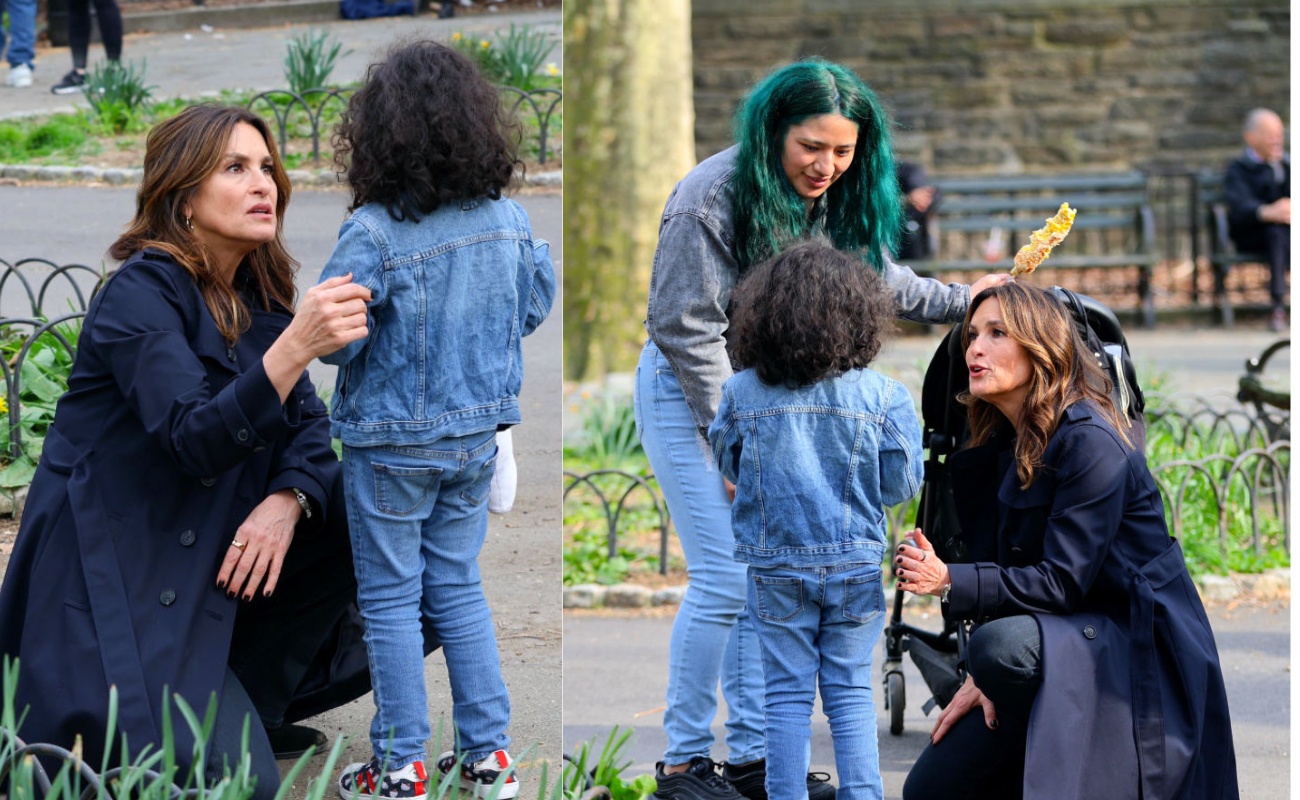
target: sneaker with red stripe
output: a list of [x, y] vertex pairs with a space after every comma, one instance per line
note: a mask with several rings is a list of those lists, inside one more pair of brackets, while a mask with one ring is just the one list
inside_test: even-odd
[[338, 781], [338, 791], [343, 800], [356, 800], [360, 798], [392, 798], [400, 800], [427, 800], [427, 779], [423, 761], [416, 761], [397, 770], [386, 773], [382, 772], [377, 758], [369, 762], [352, 764], [345, 768]]
[[[507, 751], [498, 749], [477, 763], [469, 764], [461, 764], [460, 769], [461, 779], [460, 784], [462, 789], [471, 791], [474, 798], [488, 798], [499, 778], [511, 765], [512, 761]], [[519, 785], [516, 773], [512, 769], [505, 778], [495, 796], [499, 800], [510, 800], [518, 795]], [[442, 775], [447, 775], [455, 768], [458, 760], [454, 752], [448, 751], [441, 755], [437, 763], [437, 768]]]

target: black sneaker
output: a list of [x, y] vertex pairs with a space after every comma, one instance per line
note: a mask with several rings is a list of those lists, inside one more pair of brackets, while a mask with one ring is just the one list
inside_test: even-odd
[[51, 92], [55, 94], [62, 95], [77, 93], [83, 90], [86, 82], [86, 78], [85, 73], [78, 72], [74, 69], [65, 75], [60, 81], [51, 88]]
[[653, 796], [659, 800], [741, 800], [735, 788], [715, 771], [718, 765], [710, 759], [702, 756], [692, 758], [686, 771], [668, 775], [664, 770], [664, 762], [659, 762], [656, 766], [656, 779], [657, 789]]
[[[737, 792], [748, 800], [769, 800], [765, 786], [766, 766], [764, 758], [754, 762], [740, 766], [725, 764], [722, 773], [724, 779], [731, 783]], [[829, 773], [807, 773], [807, 789], [809, 800], [834, 800], [836, 793], [835, 787], [829, 783]]]

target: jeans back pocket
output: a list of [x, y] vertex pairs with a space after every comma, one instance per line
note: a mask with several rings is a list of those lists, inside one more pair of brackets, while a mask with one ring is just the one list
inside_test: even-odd
[[753, 579], [755, 583], [755, 592], [757, 600], [755, 612], [762, 619], [773, 622], [788, 622], [802, 611], [804, 602], [802, 581], [796, 578], [755, 575]]
[[372, 462], [374, 476], [376, 509], [382, 513], [394, 516], [408, 516], [416, 512], [432, 498], [436, 498], [439, 481], [444, 469], [437, 467], [406, 467]]
[[885, 605], [881, 570], [877, 567], [870, 574], [847, 577], [844, 582], [844, 600], [843, 613], [846, 619], [859, 623], [866, 623], [884, 612]]

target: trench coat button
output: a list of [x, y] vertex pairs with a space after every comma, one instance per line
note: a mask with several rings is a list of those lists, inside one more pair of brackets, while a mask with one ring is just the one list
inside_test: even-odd
[[191, 529], [185, 529], [180, 535], [179, 540], [181, 545], [187, 547], [192, 546], [196, 540], [195, 532]]
[[170, 589], [165, 589], [160, 595], [160, 603], [164, 606], [170, 606], [176, 601], [176, 592]]
[[206, 477], [201, 479], [200, 483], [205, 487], [211, 487], [215, 485], [217, 479], [210, 477]]
[[238, 431], [236, 435], [237, 440], [241, 442], [246, 442], [249, 438], [249, 431], [245, 428]]
[[1083, 628], [1083, 633], [1085, 637], [1090, 640], [1095, 639], [1097, 634], [1095, 627], [1091, 625], [1088, 625]]

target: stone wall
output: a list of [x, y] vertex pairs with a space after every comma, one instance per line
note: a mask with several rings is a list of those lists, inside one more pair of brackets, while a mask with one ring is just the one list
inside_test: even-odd
[[939, 174], [1074, 172], [1160, 166], [1220, 166], [1239, 150], [1241, 119], [1254, 106], [1271, 107], [1287, 119], [1289, 112], [1289, 6], [1274, 0], [1205, 0], [1198, 2], [1099, 0], [1072, 4], [1043, 0], [693, 0], [693, 30], [697, 157], [702, 158], [730, 144], [732, 114], [745, 89], [773, 66], [814, 54], [844, 63], [858, 72], [893, 111], [898, 152]]

